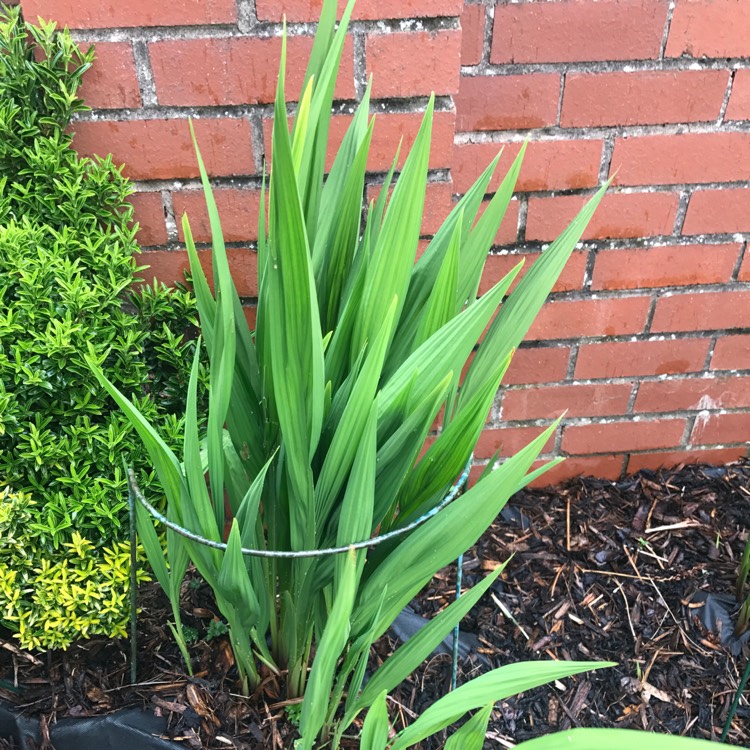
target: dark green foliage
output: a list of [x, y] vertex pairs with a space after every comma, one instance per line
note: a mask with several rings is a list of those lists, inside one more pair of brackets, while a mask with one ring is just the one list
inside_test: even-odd
[[[136, 400], [140, 408], [161, 426], [168, 442], [176, 443], [181, 432], [183, 401], [193, 350], [194, 299], [183, 289], [169, 291], [164, 286], [144, 287], [140, 293], [130, 291], [138, 271], [131, 206], [126, 200], [133, 188], [111, 161], [80, 158], [71, 147], [70, 116], [86, 108], [76, 95], [83, 73], [93, 61], [93, 50], [82, 52], [66, 32], [56, 32], [53, 24], [24, 25], [17, 8], [0, 9], [0, 486], [32, 496], [23, 506], [24, 525], [14, 524], [20, 557], [3, 561], [5, 587], [0, 579], [0, 622], [18, 632], [22, 645], [34, 647], [64, 646], [84, 630], [88, 633], [121, 633], [126, 616], [122, 602], [107, 609], [94, 596], [70, 620], [50, 620], [50, 592], [43, 602], [31, 571], [44, 564], [71, 574], [90, 565], [94, 592], [106, 557], [122, 553], [127, 496], [121, 457], [138, 467], [144, 489], [153, 499], [159, 497], [145, 452], [128, 421], [105, 394], [83, 359], [85, 354], [95, 357], [118, 387]], [[21, 598], [6, 592], [14, 563], [22, 567], [14, 585], [22, 590]], [[6, 523], [14, 525], [13, 515], [6, 512]]]

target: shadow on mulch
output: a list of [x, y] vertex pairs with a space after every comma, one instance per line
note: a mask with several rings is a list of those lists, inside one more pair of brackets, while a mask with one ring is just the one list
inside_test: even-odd
[[[461, 681], [480, 671], [479, 661], [496, 666], [525, 660], [550, 659], [616, 661], [619, 666], [563, 680], [502, 702], [493, 713], [486, 748], [502, 748], [543, 733], [578, 726], [625, 727], [718, 740], [750, 651], [747, 641], [731, 643], [726, 630], [737, 607], [731, 598], [738, 564], [750, 526], [750, 461], [721, 468], [694, 466], [672, 471], [643, 472], [618, 483], [584, 477], [557, 488], [519, 492], [477, 545], [464, 556], [464, 583], [470, 586], [509, 557], [513, 557], [491, 591], [461, 625], [478, 639], [480, 655], [463, 663]], [[140, 600], [138, 685], [129, 685], [128, 644], [95, 639], [37, 659], [14, 648], [0, 632], [0, 701], [42, 721], [43, 731], [61, 718], [94, 716], [126, 708], [143, 708], [165, 720], [164, 734], [191, 748], [290, 748], [295, 730], [286, 720], [282, 687], [270, 675], [250, 700], [234, 694], [232, 656], [225, 639], [200, 640], [190, 648], [195, 657], [196, 678], [186, 679], [167, 627], [168, 613], [162, 594], [153, 586], [145, 586]], [[419, 669], [390, 699], [396, 729], [446, 692], [450, 682], [450, 657], [438, 654]], [[455, 568], [443, 570], [413, 604], [416, 613], [431, 617], [455, 595]], [[205, 586], [185, 586], [187, 620], [202, 636], [215, 613]], [[743, 697], [729, 732], [728, 743], [744, 746], [750, 741], [750, 705]], [[703, 602], [707, 595], [727, 595], [729, 613], [711, 631]], [[386, 636], [374, 647], [373, 666], [388, 655], [398, 642]], [[441, 747], [444, 736], [423, 747]]]

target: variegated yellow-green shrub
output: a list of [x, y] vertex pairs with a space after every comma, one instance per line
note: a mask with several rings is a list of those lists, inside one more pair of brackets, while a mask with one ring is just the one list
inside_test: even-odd
[[187, 291], [147, 285], [138, 294], [130, 290], [139, 275], [132, 208], [127, 199], [133, 188], [111, 161], [80, 158], [71, 146], [72, 135], [68, 130], [73, 113], [86, 107], [76, 95], [82, 74], [93, 62], [93, 51], [82, 51], [69, 33], [56, 31], [54, 24], [24, 25], [18, 8], [0, 9], [0, 486], [23, 494], [14, 500], [0, 499], [3, 523], [13, 528], [13, 547], [0, 532], [0, 577], [3, 593], [0, 620], [26, 648], [64, 647], [74, 639], [97, 633], [120, 636], [128, 619], [125, 543], [128, 538], [126, 485], [122, 457], [134, 464], [149, 496], [159, 504], [160, 494], [144, 449], [127, 421], [89, 370], [83, 357], [91, 352], [109, 376], [158, 423], [172, 446], [178, 444], [182, 429], [185, 389], [195, 344], [184, 335], [195, 321], [195, 300]]
[[[68, 646], [72, 634], [80, 638], [100, 633], [115, 638], [126, 636], [123, 612], [127, 611], [129, 586], [130, 556], [128, 543], [113, 541], [98, 547], [75, 530], [57, 551], [53, 548], [51, 536], [39, 522], [39, 504], [29, 493], [13, 493], [7, 490], [0, 493], [0, 620], [16, 632], [21, 645], [31, 649], [48, 649]], [[144, 570], [139, 567], [139, 582], [148, 579]]]

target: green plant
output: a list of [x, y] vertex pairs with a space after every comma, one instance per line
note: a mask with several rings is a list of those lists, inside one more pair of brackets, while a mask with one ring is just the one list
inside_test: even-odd
[[[511, 494], [551, 465], [531, 470], [556, 424], [420, 526], [368, 550], [353, 544], [377, 534], [402, 530], [439, 503], [471, 455], [513, 351], [535, 317], [603, 194], [603, 187], [502, 302], [521, 265], [479, 299], [477, 293], [484, 260], [510, 200], [523, 157], [523, 149], [480, 218], [476, 217], [498, 160], [493, 162], [458, 204], [416, 264], [427, 174], [433, 102], [429, 102], [419, 134], [388, 198], [395, 162], [377, 201], [370, 204], [362, 226], [361, 202], [373, 123], [369, 120], [369, 89], [359, 107], [328, 176], [323, 177], [334, 84], [353, 0], [335, 29], [336, 0], [326, 0], [291, 134], [288, 130], [284, 89], [285, 43], [275, 106], [272, 170], [260, 213], [258, 327], [250, 332], [230, 274], [215, 203], [199, 152], [198, 157], [213, 234], [215, 298], [198, 262], [187, 219], [183, 223], [210, 368], [209, 408], [206, 438], [200, 439], [196, 398], [199, 359], [196, 352], [189, 390], [182, 461], [170, 450], [146, 416], [91, 361], [92, 367], [133, 423], [147, 446], [168, 498], [167, 522], [203, 536], [213, 547], [170, 531], [167, 554], [191, 559], [212, 590], [228, 627], [243, 691], [259, 685], [261, 670], [286, 671], [287, 698], [302, 696], [298, 748], [308, 750], [319, 740], [336, 749], [344, 732], [364, 712], [360, 746], [365, 750], [408, 748], [452, 724], [470, 710], [483, 709], [451, 741], [451, 747], [481, 747], [493, 702], [549, 681], [606, 665], [540, 661], [505, 666], [460, 686], [393, 738], [385, 698], [446, 636], [501, 573], [501, 567], [441, 613], [385, 661], [363, 684], [371, 646], [434, 573], [472, 545], [491, 523]], [[179, 595], [146, 511], [139, 504], [139, 530], [156, 575], [173, 599]], [[421, 458], [420, 453], [441, 408], [443, 429]], [[266, 557], [243, 555], [242, 548], [298, 554]], [[341, 555], [322, 555], [321, 549], [343, 547]], [[232, 522], [226, 544], [222, 544], [226, 520]]]
[[[135, 464], [148, 495], [158, 503], [158, 489], [145, 452], [132, 427], [98, 383], [83, 358], [89, 351], [108, 374], [160, 428], [174, 446], [183, 432], [184, 393], [195, 343], [184, 336], [196, 318], [195, 301], [186, 291], [146, 286], [137, 294], [129, 292], [137, 276], [132, 208], [126, 200], [133, 188], [108, 159], [97, 161], [77, 157], [67, 130], [72, 114], [85, 108], [76, 95], [81, 76], [93, 60], [93, 49], [83, 53], [67, 32], [56, 32], [54, 24], [24, 25], [17, 7], [0, 11], [0, 409], [0, 485], [21, 493], [14, 502], [3, 500], [3, 524], [14, 532], [15, 545], [4, 548], [0, 575], [0, 623], [13, 630], [24, 648], [66, 647], [74, 638], [97, 633], [122, 636], [127, 619], [126, 532], [126, 485], [121, 456]], [[73, 600], [65, 589], [65, 576], [88, 570], [88, 578], [76, 580]], [[115, 604], [106, 596], [117, 588]]]

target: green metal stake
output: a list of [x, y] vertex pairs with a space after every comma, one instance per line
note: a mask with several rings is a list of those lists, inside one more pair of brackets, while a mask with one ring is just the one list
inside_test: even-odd
[[720, 740], [720, 742], [724, 743], [728, 734], [730, 727], [746, 684], [750, 675], [750, 660], [747, 661], [741, 680], [737, 690], [726, 721]]
[[130, 653], [130, 670], [131, 684], [137, 684], [137, 609], [136, 605], [137, 593], [137, 548], [135, 509], [135, 498], [131, 486], [129, 470], [123, 458], [123, 466], [128, 483], [128, 492], [130, 551]]

